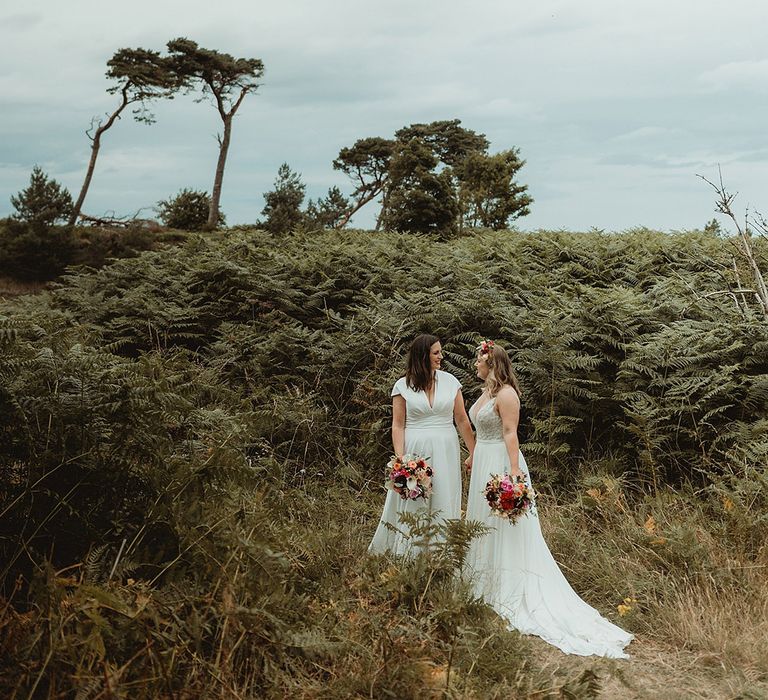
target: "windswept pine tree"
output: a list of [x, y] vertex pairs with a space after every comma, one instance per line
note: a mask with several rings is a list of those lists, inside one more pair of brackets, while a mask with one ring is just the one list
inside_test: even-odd
[[149, 104], [152, 100], [171, 98], [182, 86], [178, 73], [173, 70], [168, 59], [163, 57], [157, 52], [140, 48], [136, 49], [126, 48], [117, 51], [108, 62], [107, 77], [114, 83], [106, 92], [119, 95], [119, 103], [114, 110], [106, 115], [106, 119], [94, 118], [86, 133], [91, 142], [91, 153], [84, 180], [69, 219], [69, 224], [74, 225], [81, 213], [92, 180], [104, 133], [114, 126], [128, 107], [133, 106], [132, 116], [136, 121], [148, 124], [154, 123], [154, 115], [149, 109]]
[[253, 58], [236, 58], [226, 53], [200, 47], [196, 42], [185, 38], [179, 38], [168, 42], [167, 47], [176, 74], [190, 90], [200, 85], [203, 99], [210, 98], [222, 122], [223, 134], [219, 138], [219, 152], [211, 196], [208, 220], [206, 224], [206, 230], [214, 230], [219, 222], [219, 206], [225, 167], [230, 145], [233, 120], [245, 97], [256, 90], [264, 71], [262, 60]]

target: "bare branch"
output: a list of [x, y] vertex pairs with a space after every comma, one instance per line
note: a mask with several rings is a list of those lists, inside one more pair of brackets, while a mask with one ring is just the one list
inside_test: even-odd
[[748, 262], [756, 288], [755, 295], [763, 311], [764, 316], [768, 321], [768, 287], [756, 259], [753, 247], [750, 239], [749, 216], [749, 209], [746, 209], [744, 227], [741, 226], [733, 210], [732, 205], [736, 195], [728, 192], [724, 186], [721, 169], [718, 165], [719, 179], [719, 185], [715, 184], [702, 175], [697, 175], [714, 188], [718, 195], [716, 205], [719, 212], [729, 217], [736, 227], [740, 244], [737, 248], [739, 252]]

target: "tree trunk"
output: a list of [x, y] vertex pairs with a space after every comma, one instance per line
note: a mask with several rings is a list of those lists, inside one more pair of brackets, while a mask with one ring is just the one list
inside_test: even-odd
[[382, 199], [381, 206], [376, 222], [376, 226], [375, 230], [380, 232], [383, 221], [385, 217], [388, 205], [389, 199], [389, 189], [385, 184], [382, 188]]
[[68, 226], [73, 226], [79, 217], [92, 179], [100, 147], [100, 141], [102, 134], [112, 126], [121, 113], [129, 103], [128, 92], [130, 85], [126, 84], [121, 91], [122, 99], [121, 103], [117, 109], [110, 116], [105, 124], [99, 125], [92, 139], [91, 155], [86, 175], [77, 200], [74, 206], [68, 222]]
[[224, 133], [223, 137], [220, 141], [220, 148], [215, 177], [210, 203], [208, 220], [205, 226], [205, 230], [211, 231], [215, 229], [218, 223], [219, 217], [219, 205], [222, 187], [223, 177], [229, 145], [230, 145], [232, 120], [233, 114], [231, 113], [224, 118]]
[[67, 224], [72, 227], [76, 222], [80, 215], [82, 207], [90, 185], [100, 147], [100, 138], [103, 130], [100, 126], [96, 132], [92, 143], [90, 160], [82, 187]]
[[368, 203], [374, 199], [382, 191], [378, 189], [361, 198], [346, 212], [334, 228], [337, 229], [341, 229], [348, 224], [353, 215]]

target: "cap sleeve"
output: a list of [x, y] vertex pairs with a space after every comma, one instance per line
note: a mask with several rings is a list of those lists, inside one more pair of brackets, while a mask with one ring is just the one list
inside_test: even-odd
[[391, 396], [404, 395], [406, 386], [404, 377], [398, 379], [394, 385], [391, 392]]
[[460, 380], [450, 373], [446, 373], [450, 379], [451, 387], [454, 394], [459, 391], [462, 387]]

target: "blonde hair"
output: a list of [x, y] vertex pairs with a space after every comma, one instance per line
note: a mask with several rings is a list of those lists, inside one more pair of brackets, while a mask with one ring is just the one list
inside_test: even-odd
[[521, 395], [521, 391], [509, 357], [505, 349], [496, 344], [490, 344], [485, 348], [482, 347], [478, 348], [478, 355], [484, 358], [489, 369], [485, 382], [486, 387], [491, 397], [495, 397], [504, 386], [510, 386], [515, 390], [519, 398]]

